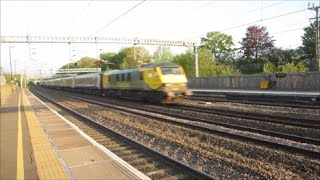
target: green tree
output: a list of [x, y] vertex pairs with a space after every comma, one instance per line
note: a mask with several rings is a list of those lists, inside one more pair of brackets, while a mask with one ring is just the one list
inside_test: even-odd
[[275, 66], [272, 62], [268, 62], [264, 64], [263, 71], [264, 73], [269, 74], [276, 73], [277, 71]]
[[118, 55], [118, 53], [112, 52], [108, 53], [106, 53], [100, 54], [100, 58], [102, 61], [102, 70], [107, 70], [111, 69], [110, 67], [111, 65], [115, 65], [115, 63], [113, 63], [113, 59], [114, 60], [116, 55]]
[[182, 66], [185, 72], [188, 77], [194, 77], [195, 75], [195, 69], [194, 56], [192, 50], [189, 49], [184, 53], [177, 55], [173, 57], [173, 61], [178, 64]]
[[123, 49], [118, 53], [114, 55], [114, 56], [110, 58], [109, 63], [110, 61], [109, 68], [112, 69], [120, 69], [120, 67], [123, 62], [124, 57], [126, 56], [125, 51], [123, 51]]
[[306, 59], [307, 62], [306, 62], [308, 66], [312, 69], [319, 66], [317, 66], [317, 62], [315, 62], [316, 52], [316, 42], [315, 44], [316, 35], [314, 30], [315, 28], [315, 24], [313, 23], [312, 22], [309, 26], [304, 28], [304, 35], [300, 38], [302, 38], [302, 46], [299, 47], [300, 51], [301, 49], [301, 54], [303, 59]]
[[[199, 70], [199, 76], [202, 77], [212, 76], [217, 74], [216, 69], [216, 64], [217, 64], [213, 57], [211, 52], [210, 50], [206, 48], [200, 47], [199, 49], [198, 47], [198, 52]], [[194, 63], [194, 60], [193, 61]]]
[[[214, 59], [210, 50], [202, 46], [198, 47], [198, 51], [199, 71], [199, 75], [200, 77], [204, 77], [218, 75], [231, 75], [236, 74], [231, 65], [225, 64], [217, 64], [217, 63]], [[188, 77], [194, 77], [195, 75], [195, 64], [194, 55], [192, 51], [193, 50], [189, 50], [182, 54], [174, 56], [174, 62], [181, 65], [184, 69]]]
[[170, 49], [170, 47], [158, 46], [153, 55], [153, 62], [156, 63], [172, 62], [173, 60], [173, 55]]
[[232, 38], [232, 36], [223, 33], [217, 32], [208, 32], [204, 38], [201, 38], [201, 47], [204, 47], [210, 50], [213, 55], [214, 59], [220, 63], [224, 62], [231, 58], [233, 54], [234, 49], [232, 48], [234, 45]]
[[296, 64], [301, 61], [303, 61], [301, 58], [301, 53], [299, 49], [286, 49], [276, 48], [272, 48], [265, 51], [265, 52], [261, 57], [262, 60], [266, 62], [270, 62], [276, 66], [277, 67], [281, 65], [286, 65], [284, 64], [292, 63]]
[[306, 66], [306, 64], [302, 62], [299, 62], [299, 63], [295, 65], [294, 63], [289, 63], [285, 65], [281, 65], [279, 68], [280, 72], [284, 73], [295, 72], [306, 72], [310, 69]]
[[147, 50], [143, 47], [128, 47], [130, 48], [126, 48], [122, 49], [120, 53], [118, 53], [122, 55], [120, 56], [123, 57], [122, 62], [120, 65], [120, 67], [121, 69], [132, 68], [138, 67], [144, 64], [146, 64], [150, 63], [151, 58], [148, 50]]
[[84, 57], [82, 58], [78, 61], [73, 63], [69, 63], [65, 65], [64, 65], [59, 69], [74, 68], [101, 68], [102, 63], [101, 62], [101, 61], [95, 58], [88, 57]]
[[216, 66], [216, 74], [219, 75], [225, 76], [234, 75], [239, 75], [241, 74], [237, 72], [232, 65], [226, 64], [219, 64], [217, 65]]

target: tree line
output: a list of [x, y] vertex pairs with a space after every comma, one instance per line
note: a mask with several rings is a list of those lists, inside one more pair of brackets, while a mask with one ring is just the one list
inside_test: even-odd
[[[274, 46], [275, 41], [264, 26], [259, 26], [255, 25], [248, 27], [245, 35], [240, 42], [241, 48], [235, 48], [232, 36], [219, 32], [208, 32], [205, 37], [201, 38], [201, 44], [197, 47], [199, 64], [199, 76], [229, 75], [250, 74], [277, 73], [292, 72], [304, 72], [317, 69], [314, 67], [318, 67], [315, 61], [315, 49], [316, 49], [314, 28], [316, 24], [310, 24], [310, 26], [304, 28], [304, 34], [302, 37], [302, 46], [294, 49], [285, 49]], [[183, 53], [174, 56], [169, 47], [159, 46], [152, 55], [144, 47], [138, 46], [122, 48], [119, 52], [110, 52], [101, 54], [99, 59], [85, 57], [74, 63], [69, 63], [60, 68], [79, 68], [83, 67], [90, 68], [95, 68], [100, 67], [104, 70], [122, 69], [139, 67], [144, 64], [170, 62], [174, 62], [184, 67], [186, 74], [190, 77], [195, 76], [194, 57], [194, 53], [192, 49], [188, 49]]]

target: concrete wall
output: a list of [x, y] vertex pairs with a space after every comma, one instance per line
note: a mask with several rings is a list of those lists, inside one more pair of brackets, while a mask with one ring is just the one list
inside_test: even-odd
[[229, 89], [260, 90], [260, 85], [261, 81], [266, 80], [271, 80], [272, 84], [270, 89], [274, 90], [293, 91], [295, 90], [300, 91], [320, 91], [320, 72], [310, 72], [306, 73], [291, 73], [277, 74], [255, 75], [231, 76], [221, 76], [209, 77], [189, 78], [188, 87], [191, 89]]

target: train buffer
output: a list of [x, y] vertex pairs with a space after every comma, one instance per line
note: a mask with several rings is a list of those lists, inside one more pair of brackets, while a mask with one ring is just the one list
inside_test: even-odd
[[4, 100], [1, 106], [1, 113], [0, 117], [1, 123], [1, 175], [0, 179], [149, 179], [149, 178], [131, 166], [103, 147], [81, 131], [75, 126], [56, 112], [43, 103], [27, 90], [17, 89], [9, 96]]

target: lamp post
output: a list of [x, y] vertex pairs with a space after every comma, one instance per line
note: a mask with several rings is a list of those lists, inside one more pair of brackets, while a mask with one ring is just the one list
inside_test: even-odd
[[14, 48], [14, 46], [9, 46], [9, 53], [10, 65], [10, 69], [11, 79], [11, 83], [13, 79], [12, 72], [12, 62], [11, 58], [12, 60], [11, 55], [11, 48]]
[[16, 65], [17, 59], [14, 59], [14, 85], [16, 82], [17, 78], [16, 69]]

